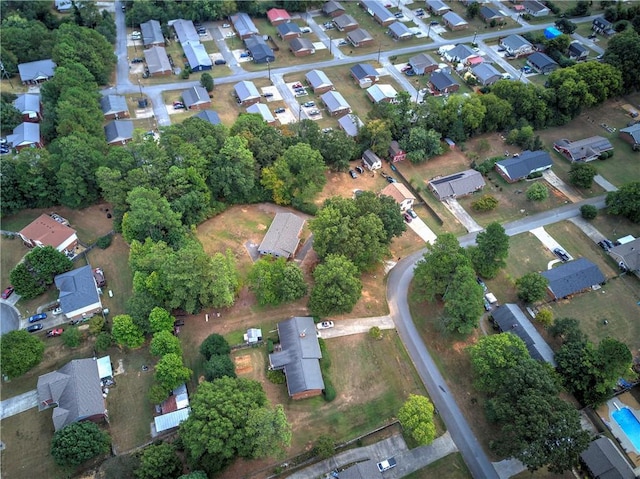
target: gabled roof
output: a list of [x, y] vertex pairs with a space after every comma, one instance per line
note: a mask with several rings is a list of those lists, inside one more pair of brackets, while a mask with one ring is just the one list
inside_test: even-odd
[[292, 213], [277, 213], [261, 243], [257, 250], [262, 254], [271, 254], [275, 256], [289, 258], [296, 250], [300, 240], [299, 236], [306, 220]]
[[250, 51], [251, 55], [256, 62], [262, 62], [267, 61], [271, 62], [275, 61], [275, 56], [273, 50], [265, 41], [262, 37], [263, 36], [255, 35], [248, 38], [244, 41], [246, 48]]
[[14, 107], [23, 114], [29, 112], [41, 112], [40, 104], [41, 98], [39, 93], [25, 93], [17, 96], [13, 103]]
[[596, 264], [585, 258], [578, 259], [564, 263], [550, 270], [545, 271], [540, 274], [549, 280], [549, 288], [556, 298], [562, 298], [599, 284], [603, 283], [606, 279]]
[[391, 197], [399, 204], [408, 199], [415, 200], [415, 197], [403, 183], [395, 182], [387, 185], [381, 192], [382, 195], [386, 195]]
[[213, 110], [203, 110], [198, 113], [198, 114], [194, 116], [203, 120], [207, 121], [213, 125], [217, 125], [221, 123], [221, 121], [217, 112]]
[[168, 22], [174, 29], [180, 43], [192, 42], [199, 43], [199, 36], [192, 21], [190, 20], [179, 19]]
[[425, 70], [424, 69], [438, 64], [432, 57], [424, 53], [420, 53], [410, 58], [408, 63], [413, 67], [413, 69], [421, 72]]
[[469, 46], [465, 44], [457, 44], [455, 47], [447, 51], [444, 55], [446, 57], [455, 60], [463, 61], [472, 56], [476, 56], [476, 52]]
[[257, 89], [254, 83], [250, 81], [242, 81], [233, 86], [234, 88], [236, 95], [240, 101], [244, 101], [249, 99], [260, 98], [260, 94]]
[[206, 50], [204, 46], [199, 42], [186, 42], [182, 44], [184, 52], [190, 67], [194, 69], [198, 67], [211, 67], [213, 63]]
[[106, 95], [100, 98], [100, 102], [101, 108], [104, 115], [115, 114], [128, 111], [125, 97], [120, 95]]
[[361, 28], [358, 28], [349, 32], [348, 32], [347, 36], [351, 42], [355, 44], [360, 43], [367, 41], [373, 40], [373, 37], [365, 30]]
[[23, 237], [36, 242], [45, 246], [51, 246], [57, 249], [61, 245], [68, 241], [72, 237], [76, 235], [76, 231], [68, 226], [62, 224], [46, 214], [42, 214], [18, 233]]
[[247, 113], [260, 114], [266, 123], [271, 123], [275, 121], [275, 118], [271, 112], [268, 106], [262, 103], [256, 103], [246, 108]]
[[497, 162], [496, 164], [500, 169], [506, 173], [508, 177], [514, 180], [526, 177], [534, 171], [553, 166], [553, 161], [551, 157], [547, 152], [542, 150], [532, 151], [526, 150], [517, 157], [514, 157]]
[[552, 65], [559, 65], [547, 55], [541, 52], [535, 52], [526, 59], [529, 63], [539, 69], [543, 69], [548, 67]]
[[555, 148], [560, 150], [573, 161], [579, 161], [590, 158], [594, 156], [599, 156], [602, 152], [612, 150], [613, 146], [607, 138], [598, 136], [591, 137], [576, 141], [571, 141], [564, 139], [557, 141], [554, 145]]
[[191, 108], [192, 106], [199, 105], [211, 102], [211, 97], [210, 99], [209, 94], [205, 88], [199, 85], [196, 85], [182, 92], [182, 98], [186, 107]]
[[632, 469], [621, 453], [609, 438], [602, 436], [592, 442], [587, 449], [580, 454], [580, 458], [590, 472], [592, 477], [599, 479], [633, 479], [636, 477]]
[[277, 328], [282, 350], [269, 355], [270, 365], [276, 369], [284, 369], [287, 381], [287, 386], [290, 396], [309, 390], [321, 390], [325, 388], [319, 364], [319, 360], [322, 356], [312, 317], [294, 317], [277, 324]]
[[379, 19], [384, 22], [396, 17], [383, 5], [375, 0], [361, 0], [360, 4], [368, 11], [369, 11], [375, 16]]
[[393, 86], [388, 84], [376, 84], [366, 89], [368, 94], [372, 97], [373, 101], [377, 103], [384, 100], [391, 99], [395, 99], [397, 95], [397, 92]]
[[249, 15], [243, 12], [239, 12], [236, 14], [231, 16], [230, 18], [235, 30], [237, 31], [240, 36], [253, 35], [259, 34], [259, 31], [253, 22]]
[[326, 105], [330, 112], [332, 112], [347, 108], [350, 109], [350, 105], [346, 101], [340, 92], [334, 91], [329, 91], [321, 95], [321, 99], [325, 105]]
[[343, 6], [338, 2], [333, 0], [331, 0], [323, 4], [322, 9], [323, 13], [327, 14], [327, 15], [337, 11], [343, 11], [345, 10]]
[[437, 12], [446, 10], [450, 10], [450, 7], [440, 0], [426, 0], [426, 4], [433, 12]]
[[433, 72], [430, 77], [430, 81], [433, 85], [438, 91], [443, 91], [446, 89], [458, 84], [451, 74], [445, 70]]
[[500, 18], [504, 16], [496, 9], [492, 7], [484, 5], [480, 7], [480, 14], [483, 18], [491, 20], [491, 19], [496, 18]]
[[324, 72], [320, 70], [311, 70], [306, 75], [306, 79], [313, 88], [320, 88], [324, 86], [333, 86], [333, 84]]
[[290, 21], [291, 17], [288, 12], [284, 9], [272, 8], [266, 12], [267, 17], [272, 24], [275, 21]]
[[55, 276], [54, 281], [59, 291], [59, 300], [62, 311], [67, 314], [98, 303], [101, 303], [96, 285], [90, 265], [86, 265], [77, 269]]
[[382, 161], [380, 157], [371, 150], [368, 149], [363, 152], [362, 159], [366, 165], [370, 168], [375, 168], [380, 166]]
[[165, 47], [159, 46], [154, 46], [143, 51], [147, 66], [151, 74], [162, 72], [172, 71], [172, 69]]
[[277, 26], [276, 25], [276, 29], [281, 36], [285, 36], [290, 33], [301, 34], [301, 32], [300, 27], [295, 23], [292, 22], [288, 23], [284, 23]]
[[293, 38], [289, 43], [290, 49], [295, 52], [306, 50], [313, 51], [315, 48], [313, 44], [309, 39], [305, 38]]
[[622, 262], [628, 270], [636, 273], [640, 272], [640, 238], [633, 239], [633, 241], [615, 246], [609, 250], [609, 254], [620, 262]]
[[580, 56], [585, 53], [589, 51], [585, 46], [578, 41], [574, 41], [572, 42], [571, 42], [568, 49], [570, 53], [574, 53], [576, 56]]
[[158, 416], [154, 417], [154, 423], [156, 432], [159, 433], [177, 427], [185, 420], [189, 417], [191, 410], [190, 406], [185, 408], [180, 409]]
[[444, 21], [445, 21], [451, 25], [455, 26], [466, 25], [468, 24], [461, 16], [454, 12], [450, 11], [446, 13], [442, 17]]
[[593, 20], [593, 23], [598, 25], [601, 27], [611, 27], [612, 25], [612, 23], [607, 20], [603, 17], [598, 17]]
[[482, 63], [472, 67], [472, 71], [474, 75], [478, 78], [478, 80], [484, 83], [492, 78], [496, 76], [501, 77], [501, 73], [494, 67], [490, 64], [486, 63]]
[[140, 27], [142, 35], [143, 45], [150, 45], [158, 43], [164, 43], [164, 38], [161, 27], [160, 23], [156, 20], [150, 20], [140, 24]]
[[333, 21], [339, 29], [342, 29], [350, 27], [348, 26], [358, 25], [358, 22], [351, 15], [347, 14], [342, 14], [333, 19]]
[[357, 136], [360, 128], [364, 127], [364, 123], [354, 114], [347, 114], [339, 119], [338, 122], [340, 126], [345, 132], [348, 136], [353, 137]]
[[18, 65], [19, 74], [22, 82], [37, 81], [44, 80], [54, 76], [54, 71], [56, 64], [50, 59], [45, 59], [31, 62], [23, 63]]
[[532, 47], [532, 44], [520, 35], [512, 34], [500, 40], [500, 43], [505, 47], [512, 51], [518, 50], [524, 46]]
[[523, 3], [525, 9], [534, 12], [539, 12], [549, 8], [545, 6], [545, 5], [537, 1], [533, 0], [525, 0]]
[[464, 171], [443, 177], [431, 180], [428, 184], [435, 189], [440, 198], [446, 198], [454, 196], [463, 196], [471, 193], [485, 186], [484, 180], [481, 174], [477, 171], [469, 169]]
[[125, 142], [133, 138], [133, 132], [134, 128], [132, 120], [113, 120], [107, 124], [104, 128], [106, 139], [108, 143], [115, 143], [124, 141]]
[[640, 144], [640, 123], [637, 123], [629, 127], [623, 128], [619, 130], [620, 132], [629, 134], [634, 140], [636, 143]]
[[407, 35], [412, 36], [413, 34], [405, 24], [401, 22], [397, 21], [388, 26], [390, 32], [391, 31], [396, 37], [400, 37], [407, 36]]
[[353, 76], [359, 80], [361, 80], [369, 76], [378, 77], [378, 73], [376, 69], [372, 65], [364, 63], [360, 63], [362, 64], [357, 64], [353, 66], [350, 70]]
[[12, 144], [15, 147], [26, 146], [36, 144], [41, 141], [40, 132], [40, 127], [39, 123], [23, 122], [14, 128], [13, 133], [7, 136], [7, 142]]

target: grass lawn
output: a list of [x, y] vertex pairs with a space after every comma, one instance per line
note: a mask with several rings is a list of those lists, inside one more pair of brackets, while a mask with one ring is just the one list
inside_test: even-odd
[[624, 217], [605, 214], [601, 211], [594, 220], [590, 221], [601, 233], [612, 240], [631, 234], [635, 237], [640, 237], [640, 224], [636, 223], [633, 223]]
[[[132, 273], [128, 265], [129, 247], [123, 239], [121, 235], [117, 234], [113, 238], [112, 244], [106, 249], [94, 248], [87, 254], [87, 258], [92, 267], [99, 267], [103, 269], [107, 282], [107, 286], [102, 288], [104, 293], [101, 299], [104, 308], [109, 309], [111, 317], [116, 315], [125, 313], [126, 303], [129, 297], [133, 287], [132, 282]], [[109, 297], [107, 293], [109, 290], [113, 292], [113, 297]]]
[[26, 254], [30, 251], [23, 243], [20, 238], [12, 237], [12, 238], [0, 236], [0, 249], [2, 253], [0, 256], [0, 284], [2, 289], [3, 289], [10, 284], [9, 276], [11, 271], [22, 258]]
[[[578, 27], [575, 32], [576, 33], [586, 38], [590, 35], [594, 33], [592, 29], [592, 22], [578, 23]], [[598, 46], [606, 51], [610, 38], [603, 35], [598, 34], [596, 38], [592, 40]]]
[[442, 458], [426, 467], [404, 477], [404, 479], [430, 479], [439, 477], [449, 479], [470, 479], [472, 476], [467, 467], [460, 453], [456, 452]]

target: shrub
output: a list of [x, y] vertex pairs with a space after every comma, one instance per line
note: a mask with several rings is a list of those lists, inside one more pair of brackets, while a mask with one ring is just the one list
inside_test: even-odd
[[286, 378], [283, 371], [281, 370], [268, 370], [267, 373], [267, 378], [271, 383], [276, 384], [283, 384], [286, 382]]
[[324, 399], [326, 402], [330, 402], [334, 400], [336, 398], [337, 394], [335, 388], [331, 382], [327, 377], [324, 377], [325, 388], [323, 391], [323, 395]]
[[530, 174], [526, 177], [529, 179], [533, 179], [540, 178], [543, 176], [542, 172], [535, 172]]
[[482, 197], [475, 201], [471, 204], [473, 209], [480, 212], [490, 211], [497, 207], [499, 202], [496, 198], [490, 195], [483, 195]]
[[99, 238], [96, 242], [96, 246], [99, 248], [104, 250], [110, 246], [112, 242], [112, 236], [109, 234]]
[[113, 339], [110, 333], [106, 332], [102, 332], [98, 334], [96, 339], [95, 346], [96, 351], [101, 352], [107, 350], [113, 343]]
[[373, 339], [377, 340], [381, 340], [383, 338], [383, 334], [381, 329], [377, 326], [375, 326], [369, 329], [369, 336]]
[[598, 213], [598, 211], [596, 207], [592, 205], [585, 205], [581, 206], [580, 211], [583, 218], [587, 220], [591, 220], [595, 219]]
[[274, 345], [272, 340], [270, 339], [268, 339], [267, 342], [267, 352], [270, 354], [274, 352]]
[[536, 321], [540, 322], [545, 328], [551, 326], [553, 323], [553, 313], [550, 309], [546, 308], [539, 310], [535, 317]]
[[78, 328], [74, 327], [65, 329], [65, 330], [62, 334], [62, 340], [65, 346], [70, 348], [74, 348], [79, 346], [81, 341], [81, 334]]
[[542, 201], [546, 200], [549, 196], [549, 192], [547, 187], [543, 183], [536, 182], [530, 186], [527, 190], [526, 194], [528, 200], [533, 201]]
[[503, 159], [502, 157], [494, 157], [489, 159], [488, 159], [479, 164], [477, 164], [474, 168], [482, 174], [484, 175], [488, 175], [488, 173], [494, 169], [495, 163]]
[[319, 458], [326, 459], [334, 455], [335, 450], [335, 445], [333, 440], [330, 436], [324, 435], [318, 436], [318, 438], [314, 448], [314, 452]]

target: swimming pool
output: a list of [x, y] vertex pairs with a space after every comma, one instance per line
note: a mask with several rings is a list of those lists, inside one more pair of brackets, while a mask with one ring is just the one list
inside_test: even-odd
[[640, 452], [640, 423], [633, 413], [629, 408], [624, 407], [624, 408], [615, 411], [611, 414], [638, 452]]

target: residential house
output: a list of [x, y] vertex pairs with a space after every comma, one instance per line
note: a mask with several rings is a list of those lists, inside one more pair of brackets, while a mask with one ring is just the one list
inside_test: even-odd
[[241, 39], [246, 39], [254, 35], [258, 35], [259, 31], [249, 16], [249, 15], [243, 12], [239, 12], [231, 16], [230, 19], [236, 32]]
[[278, 26], [282, 24], [287, 23], [291, 21], [291, 17], [285, 9], [272, 8], [266, 12], [267, 18], [272, 26]]
[[424, 53], [420, 53], [410, 58], [408, 63], [417, 75], [424, 75], [432, 72], [438, 69], [438, 63], [430, 56]]
[[540, 274], [549, 281], [548, 289], [550, 294], [554, 300], [562, 299], [567, 297], [601, 285], [607, 280], [596, 264], [585, 258], [580, 258], [575, 260], [563, 263], [552, 269], [544, 271]]
[[315, 330], [315, 325], [312, 317], [293, 317], [276, 325], [280, 342], [278, 349], [269, 355], [269, 370], [283, 370], [286, 378], [288, 392], [290, 397], [295, 400], [304, 399], [322, 394], [325, 386], [323, 380], [319, 362], [322, 356]]
[[260, 64], [265, 63], [273, 63], [275, 60], [275, 56], [273, 50], [266, 42], [263, 37], [259, 35], [257, 35], [246, 38], [244, 42], [247, 49], [253, 58], [254, 63]]
[[172, 391], [168, 398], [160, 404], [160, 408], [161, 414], [154, 417], [154, 422], [152, 430], [152, 437], [169, 430], [176, 428], [185, 420], [189, 417], [191, 411], [186, 384], [184, 383]]
[[445, 70], [436, 71], [431, 74], [429, 81], [430, 88], [434, 95], [439, 95], [451, 93], [456, 92], [460, 86], [457, 82], [449, 72]]
[[347, 33], [347, 39], [355, 48], [360, 47], [367, 46], [373, 44], [374, 38], [365, 30], [361, 28], [357, 28]]
[[388, 32], [390, 36], [396, 40], [406, 40], [414, 37], [414, 35], [404, 23], [397, 21], [389, 25]]
[[531, 357], [539, 361], [545, 361], [555, 368], [554, 352], [525, 315], [518, 305], [511, 303], [507, 303], [494, 310], [491, 314], [493, 320], [497, 325], [501, 333], [510, 333], [516, 335], [524, 342]]
[[320, 70], [312, 70], [307, 73], [305, 78], [313, 90], [314, 94], [318, 95], [334, 89], [333, 83], [332, 83], [324, 72]]
[[473, 48], [465, 44], [458, 44], [454, 47], [444, 52], [443, 56], [448, 62], [453, 63], [464, 63], [470, 58], [477, 56], [477, 55]]
[[334, 18], [341, 15], [345, 13], [345, 9], [340, 3], [336, 1], [331, 0], [324, 3], [322, 8], [322, 12], [327, 16]]
[[213, 110], [203, 110], [194, 116], [195, 118], [199, 118], [203, 120], [208, 122], [213, 125], [218, 125], [222, 123], [217, 112]]
[[25, 148], [41, 148], [45, 145], [40, 133], [40, 123], [24, 122], [14, 128], [13, 132], [6, 137], [8, 143], [12, 145], [13, 148], [19, 151]]
[[609, 438], [605, 436], [601, 436], [590, 443], [589, 447], [580, 454], [580, 462], [588, 472], [591, 478], [596, 479], [634, 479], [637, 477], [630, 465], [621, 452]]
[[608, 36], [615, 34], [612, 23], [607, 20], [603, 17], [599, 17], [594, 19], [592, 23], [592, 30], [599, 34], [603, 35]]
[[520, 35], [513, 34], [506, 37], [500, 39], [500, 47], [504, 48], [507, 56], [516, 58], [528, 55], [534, 52], [534, 48], [533, 45]]
[[354, 30], [358, 28], [359, 26], [358, 22], [349, 14], [343, 14], [334, 18], [333, 22], [337, 29], [342, 32], [349, 32]]
[[199, 43], [200, 38], [194, 26], [193, 21], [189, 20], [180, 19], [176, 19], [168, 22], [168, 26], [172, 26], [179, 41], [182, 45], [188, 42]]
[[485, 86], [489, 86], [502, 79], [502, 75], [493, 65], [486, 63], [482, 63], [470, 68], [473, 74], [481, 85]]
[[372, 150], [368, 149], [363, 152], [362, 158], [362, 162], [364, 167], [371, 171], [379, 169], [382, 167], [382, 162], [381, 158], [376, 155]]
[[211, 99], [206, 89], [200, 85], [196, 85], [182, 92], [182, 96], [183, 102], [186, 108], [192, 110], [201, 110], [208, 109], [211, 105]]
[[619, 135], [622, 140], [630, 144], [634, 150], [640, 149], [640, 123], [635, 123], [635, 124], [625, 128], [619, 129]]
[[277, 123], [277, 119], [275, 118], [267, 105], [262, 103], [256, 103], [251, 105], [246, 109], [247, 113], [259, 114], [267, 124], [271, 125], [275, 125]]
[[396, 21], [396, 17], [381, 3], [375, 0], [360, 0], [360, 6], [365, 10], [381, 25], [387, 27], [392, 23]]
[[12, 105], [21, 113], [24, 122], [29, 122], [36, 123], [42, 121], [42, 111], [41, 98], [39, 93], [24, 93], [17, 96]]
[[572, 162], [588, 162], [599, 158], [602, 153], [613, 150], [613, 146], [608, 139], [600, 136], [591, 137], [576, 141], [572, 141], [565, 139], [558, 140], [554, 144], [554, 149]]
[[401, 211], [405, 211], [412, 208], [414, 202], [416, 198], [403, 183], [395, 182], [387, 185], [381, 192], [381, 194], [392, 197], [400, 206]]
[[451, 8], [441, 0], [426, 0], [426, 6], [429, 11], [434, 15], [438, 15], [439, 16], [443, 15], [451, 10]]
[[551, 73], [559, 67], [558, 63], [545, 54], [540, 52], [536, 52], [528, 56], [527, 60], [527, 64], [532, 68], [542, 74], [546, 75]]
[[292, 23], [285, 23], [279, 24], [276, 28], [279, 37], [283, 40], [287, 41], [296, 38], [301, 37], [302, 33], [299, 26], [295, 23], [291, 22]]
[[161, 76], [173, 74], [173, 68], [166, 52], [165, 47], [155, 46], [144, 50], [143, 53], [147, 67], [151, 76]]
[[631, 272], [640, 278], [640, 238], [637, 238], [632, 241], [615, 246], [608, 251], [609, 255], [616, 261], [621, 269]]
[[195, 72], [203, 71], [212, 69], [213, 63], [206, 50], [203, 44], [199, 43], [187, 42], [182, 44], [185, 57], [191, 70]]
[[54, 281], [56, 286], [59, 291], [59, 296], [58, 300], [62, 311], [68, 319], [75, 320], [90, 317], [102, 311], [102, 305], [100, 299], [100, 294], [90, 265], [86, 265], [79, 268], [61, 274], [54, 277]]
[[109, 120], [124, 118], [129, 118], [130, 114], [126, 101], [126, 97], [121, 95], [109, 94], [101, 97], [100, 102], [101, 109], [105, 118]]
[[339, 127], [344, 131], [346, 135], [353, 138], [357, 137], [360, 130], [365, 124], [359, 119], [359, 117], [353, 114], [348, 114], [341, 117], [338, 121]]
[[37, 84], [46, 81], [54, 76], [54, 71], [57, 65], [50, 59], [36, 61], [18, 64], [18, 69], [20, 78], [23, 85], [30, 84]]
[[550, 9], [542, 3], [536, 0], [527, 0], [523, 2], [524, 10], [526, 13], [534, 17], [541, 17], [546, 16], [550, 14]]
[[296, 38], [290, 41], [289, 46], [290, 51], [297, 57], [309, 55], [315, 53], [315, 48], [313, 42], [306, 38]]
[[504, 15], [498, 9], [488, 6], [484, 5], [480, 7], [479, 15], [481, 19], [486, 23], [490, 23], [492, 22], [496, 23], [500, 23], [504, 21]]
[[332, 116], [341, 116], [351, 112], [351, 108], [344, 98], [340, 92], [334, 91], [328, 91], [320, 96], [320, 98], [325, 105], [326, 105], [327, 109]]
[[364, 63], [360, 63], [362, 64], [357, 64], [350, 69], [351, 75], [359, 85], [362, 88], [367, 88], [379, 81], [379, 77], [377, 71], [372, 65]]
[[150, 20], [140, 24], [140, 29], [141, 31], [143, 44], [145, 48], [153, 46], [165, 46], [165, 41], [164, 36], [162, 31], [160, 23], [156, 20]]
[[252, 104], [256, 103], [260, 101], [261, 96], [254, 83], [249, 81], [241, 81], [234, 86], [234, 91], [238, 102], [243, 106], [248, 106]]
[[589, 54], [589, 50], [582, 44], [577, 40], [570, 43], [568, 50], [568, 55], [571, 60], [578, 61], [582, 61], [587, 59]]
[[95, 422], [104, 420], [107, 414], [106, 405], [98, 372], [97, 361], [93, 358], [85, 358], [71, 361], [58, 370], [39, 376], [37, 383], [38, 411], [53, 408], [52, 418], [55, 431], [59, 431], [66, 426], [73, 423], [87, 420]]
[[395, 163], [406, 159], [406, 152], [402, 149], [397, 141], [393, 140], [390, 144], [388, 152], [388, 157], [390, 162]]
[[442, 20], [443, 18], [443, 24], [448, 28], [453, 31], [455, 31], [468, 28], [468, 23], [459, 15], [453, 11], [449, 11], [443, 15]]
[[378, 103], [382, 102], [391, 103], [396, 101], [397, 92], [392, 85], [384, 84], [375, 84], [367, 89], [366, 91], [369, 98], [373, 103]]
[[270, 255], [278, 258], [293, 259], [300, 243], [300, 236], [305, 223], [304, 219], [293, 213], [288, 212], [286, 213], [277, 213], [274, 218], [268, 230], [258, 248], [258, 252], [262, 255]]
[[106, 140], [108, 144], [114, 146], [125, 145], [133, 139], [134, 126], [132, 120], [113, 120], [107, 124], [104, 128]]
[[485, 186], [485, 182], [482, 176], [478, 171], [469, 169], [464, 171], [443, 177], [437, 177], [428, 182], [429, 189], [433, 192], [437, 199], [441, 200], [460, 197], [468, 195], [480, 190]]
[[77, 232], [68, 226], [68, 222], [61, 222], [46, 214], [42, 214], [17, 233], [28, 248], [51, 246], [60, 252], [67, 253], [73, 252], [78, 243]]
[[544, 171], [553, 167], [553, 161], [551, 157], [546, 151], [541, 150], [531, 151], [527, 150], [517, 156], [496, 162], [495, 167], [496, 171], [509, 183], [513, 183], [526, 178], [531, 174]]

